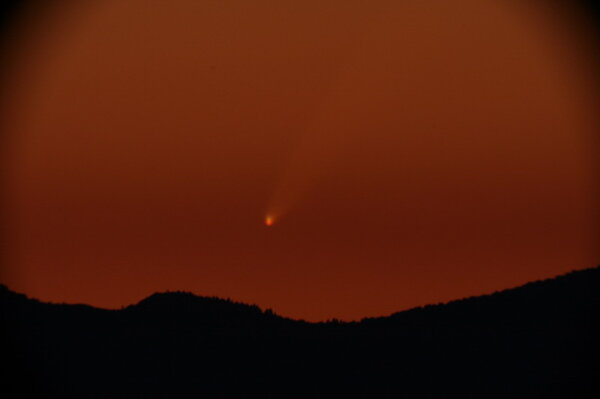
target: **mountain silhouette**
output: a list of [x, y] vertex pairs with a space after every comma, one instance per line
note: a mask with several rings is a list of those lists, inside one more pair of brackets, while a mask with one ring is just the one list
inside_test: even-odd
[[600, 397], [600, 267], [579, 271], [492, 294], [417, 308], [383, 317], [362, 319], [359, 323], [334, 321], [313, 323], [285, 318], [253, 306], [213, 297], [201, 297], [185, 292], [156, 293], [136, 304], [117, 310], [98, 309], [90, 306], [44, 303], [0, 286], [1, 351], [2, 355], [0, 396], [8, 398], [162, 398], [185, 397], [229, 398], [248, 397], [265, 398], [350, 397], [373, 398], [391, 397], [428, 398], [583, 398]]

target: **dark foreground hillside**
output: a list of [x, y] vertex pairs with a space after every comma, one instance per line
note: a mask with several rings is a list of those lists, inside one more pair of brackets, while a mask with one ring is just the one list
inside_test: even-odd
[[62, 305], [41, 303], [0, 286], [0, 307], [2, 368], [0, 372], [0, 397], [111, 398], [316, 398], [320, 397], [405, 398], [600, 398], [600, 267], [576, 272], [490, 295], [402, 312], [384, 318], [366, 319], [359, 323], [309, 323], [282, 318], [253, 306], [183, 293], [156, 294], [124, 310], [104, 310], [82, 305]]

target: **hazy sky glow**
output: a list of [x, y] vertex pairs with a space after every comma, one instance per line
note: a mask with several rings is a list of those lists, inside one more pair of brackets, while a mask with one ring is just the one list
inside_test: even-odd
[[596, 88], [585, 40], [578, 40], [577, 30], [557, 13], [522, 1], [464, 0], [458, 8], [444, 0], [420, 1], [197, 1], [149, 2], [141, 0], [108, 0], [61, 8], [23, 24], [14, 55], [14, 71], [4, 112], [11, 144], [6, 175], [10, 250], [0, 279], [11, 288], [45, 300], [87, 303], [108, 308], [132, 303], [153, 292], [170, 289], [226, 297], [271, 308], [282, 315], [317, 320], [333, 317], [351, 319], [385, 314], [423, 304], [484, 293], [600, 263], [594, 240], [598, 211], [595, 202], [594, 136], [598, 130]]

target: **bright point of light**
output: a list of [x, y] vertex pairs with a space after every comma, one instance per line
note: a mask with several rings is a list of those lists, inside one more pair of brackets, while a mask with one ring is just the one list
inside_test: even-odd
[[272, 226], [274, 221], [272, 217], [270, 216], [266, 216], [265, 221], [265, 225], [268, 226]]

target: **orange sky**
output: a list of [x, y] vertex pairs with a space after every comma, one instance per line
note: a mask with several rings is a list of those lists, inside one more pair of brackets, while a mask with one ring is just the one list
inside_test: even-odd
[[[444, 0], [420, 1], [197, 1], [149, 2], [142, 0], [105, 0], [56, 9], [26, 20], [15, 37], [8, 101], [2, 110], [10, 146], [5, 177], [9, 248], [0, 280], [13, 289], [45, 300], [87, 303], [104, 307], [119, 307], [161, 290], [184, 290], [254, 303], [291, 317], [319, 320], [333, 317], [349, 319], [381, 315], [419, 305], [485, 293], [600, 263], [594, 240], [598, 221], [594, 168], [598, 101], [588, 40], [581, 39], [574, 24], [554, 11], [520, 1], [465, 0], [457, 7]], [[271, 228], [264, 225], [267, 213], [275, 218]]]

